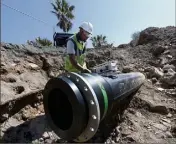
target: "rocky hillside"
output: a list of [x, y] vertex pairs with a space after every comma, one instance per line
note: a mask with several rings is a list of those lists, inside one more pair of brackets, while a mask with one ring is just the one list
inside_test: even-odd
[[[125, 111], [123, 115], [119, 120], [116, 128], [107, 134], [101, 131], [89, 142], [103, 142], [107, 143], [128, 142], [153, 143], [157, 142], [161, 143], [166, 142], [170, 143], [174, 141], [176, 137], [176, 27], [168, 26], [169, 27], [161, 28], [151, 27], [144, 30], [140, 33], [139, 39], [134, 40], [126, 44], [119, 45], [117, 48], [100, 48], [88, 50], [87, 57], [88, 66], [91, 67], [109, 60], [117, 60], [120, 71], [126, 73], [126, 72], [137, 71], [144, 73], [146, 77], [146, 81], [139, 91], [134, 97]], [[64, 53], [63, 49], [50, 48], [44, 47], [32, 47], [28, 45], [20, 45], [1, 43], [1, 99], [0, 108], [1, 142], [45, 142], [49, 143], [56, 142], [61, 142], [58, 137], [54, 135], [46, 123], [42, 102], [42, 91], [47, 81], [51, 78], [63, 72], [63, 59]]]

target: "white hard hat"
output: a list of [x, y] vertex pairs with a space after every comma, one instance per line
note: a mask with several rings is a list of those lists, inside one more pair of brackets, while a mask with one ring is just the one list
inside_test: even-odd
[[79, 28], [82, 28], [83, 29], [92, 35], [93, 31], [93, 25], [89, 22], [83, 22]]

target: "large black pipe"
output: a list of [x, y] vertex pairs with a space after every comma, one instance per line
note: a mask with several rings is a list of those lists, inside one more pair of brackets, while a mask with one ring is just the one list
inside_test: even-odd
[[116, 102], [129, 96], [140, 88], [144, 81], [145, 77], [142, 73], [137, 72], [129, 73], [122, 74], [110, 75], [106, 77], [94, 73], [90, 74], [85, 74], [87, 73], [80, 74], [72, 72], [73, 73], [66, 73], [62, 74], [55, 78], [50, 79], [47, 83], [44, 90], [43, 94], [44, 98], [43, 100], [45, 113], [50, 126], [55, 133], [61, 138], [67, 140], [73, 140], [77, 142], [85, 142], [92, 138], [96, 133], [100, 123], [108, 114], [114, 102]]

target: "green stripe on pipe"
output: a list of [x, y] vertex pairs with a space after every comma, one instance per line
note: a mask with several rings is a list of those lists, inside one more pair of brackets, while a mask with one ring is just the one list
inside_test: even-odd
[[[99, 86], [103, 96], [104, 102], [104, 112], [102, 118], [102, 120], [105, 116], [107, 112], [108, 108], [108, 97], [106, 91], [104, 87], [101, 83], [98, 82], [98, 86]], [[93, 75], [91, 75], [86, 73], [86, 75], [91, 76]]]
[[99, 86], [103, 95], [104, 101], [104, 113], [102, 119], [104, 118], [108, 109], [108, 99], [106, 91], [104, 87], [101, 83], [98, 83]]

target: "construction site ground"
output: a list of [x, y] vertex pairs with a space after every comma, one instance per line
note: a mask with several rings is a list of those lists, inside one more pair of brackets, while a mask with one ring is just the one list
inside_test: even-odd
[[[100, 129], [95, 136], [87, 142], [96, 143], [127, 143], [131, 142], [148, 143], [176, 143], [176, 27], [169, 26], [164, 28], [148, 28], [141, 32], [139, 39], [126, 44], [119, 45], [118, 47], [108, 48], [99, 48], [87, 50], [87, 59], [88, 67], [92, 67], [110, 60], [117, 60], [119, 70], [124, 73], [133, 72], [137, 71], [143, 73], [146, 78], [144, 83], [137, 93], [134, 96], [129, 105], [116, 123], [116, 126], [110, 131], [103, 131]], [[42, 90], [49, 79], [62, 73], [64, 69], [64, 63], [63, 58], [65, 54], [63, 48], [35, 47], [27, 45], [20, 45], [5, 43], [1, 43], [1, 92], [0, 115], [0, 119], [1, 131], [0, 136], [1, 142], [22, 143], [34, 142], [39, 143], [48, 143], [63, 142], [58, 136], [54, 134], [48, 125], [45, 116], [42, 100]]]

